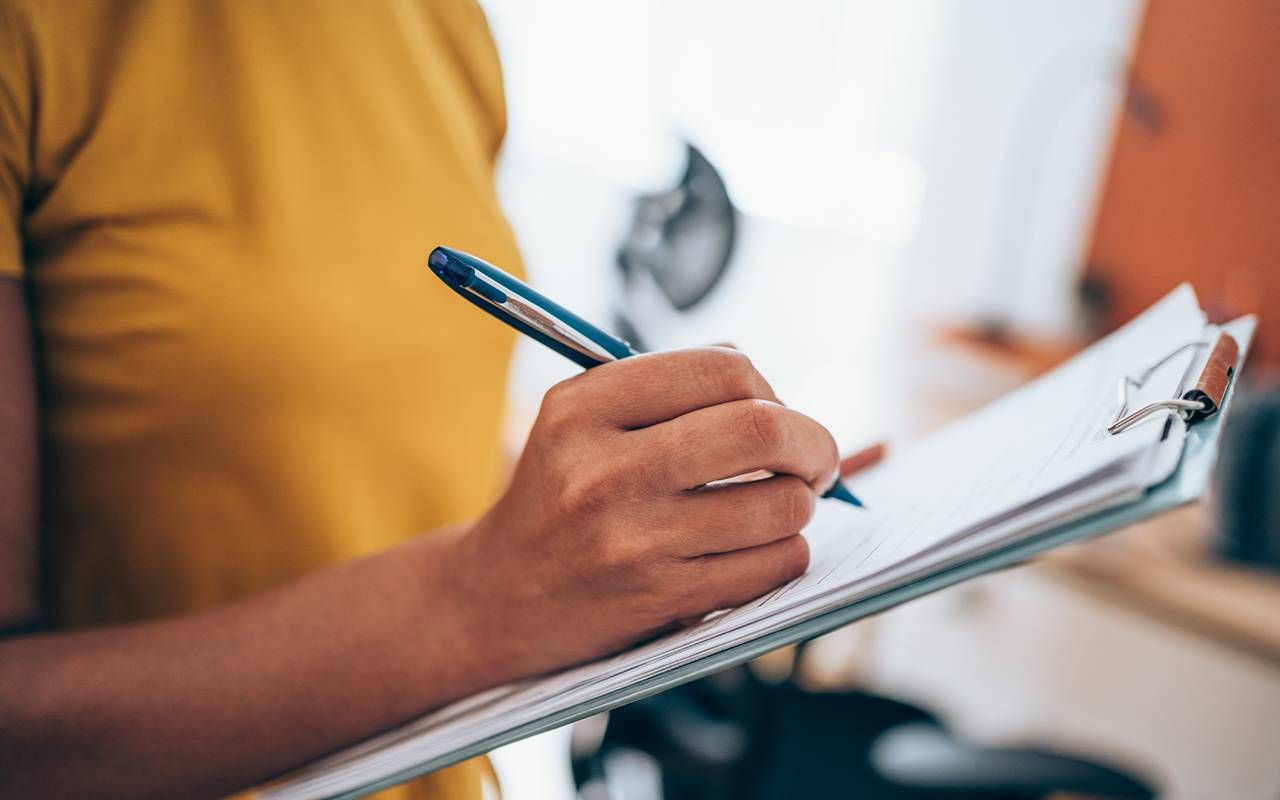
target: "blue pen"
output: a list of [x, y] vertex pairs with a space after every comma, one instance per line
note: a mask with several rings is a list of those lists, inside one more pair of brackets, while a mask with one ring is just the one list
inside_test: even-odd
[[[452, 289], [469, 302], [507, 324], [587, 369], [637, 354], [630, 344], [600, 329], [534, 290], [513, 276], [473, 255], [447, 247], [435, 247], [428, 259], [431, 270]], [[863, 505], [838, 479], [822, 497], [838, 499], [859, 507]]]

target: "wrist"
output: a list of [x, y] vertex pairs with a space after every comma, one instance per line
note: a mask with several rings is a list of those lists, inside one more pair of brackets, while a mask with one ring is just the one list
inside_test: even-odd
[[452, 699], [464, 697], [505, 682], [518, 676], [510, 674], [510, 662], [503, 653], [503, 637], [493, 623], [479, 578], [485, 565], [476, 559], [473, 525], [462, 525], [436, 531], [415, 542], [420, 607], [422, 615], [434, 624], [419, 626], [429, 640], [423, 642], [421, 651], [430, 655], [432, 671], [441, 670], [449, 676], [448, 682], [456, 687]]

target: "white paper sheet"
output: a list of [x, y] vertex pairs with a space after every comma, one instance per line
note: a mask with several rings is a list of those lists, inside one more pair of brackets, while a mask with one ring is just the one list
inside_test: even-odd
[[[326, 797], [352, 790], [617, 689], [849, 603], [888, 590], [953, 563], [1115, 505], [1131, 501], [1171, 472], [1181, 451], [1183, 429], [1162, 415], [1114, 437], [1105, 430], [1117, 408], [1116, 384], [1124, 375], [1139, 373], [1181, 345], [1202, 338], [1207, 326], [1191, 289], [1184, 285], [1119, 331], [1046, 376], [897, 453], [854, 483], [870, 510], [857, 510], [839, 503], [823, 503], [806, 533], [811, 545], [811, 565], [805, 576], [743, 607], [719, 613], [696, 626], [599, 661], [468, 699], [312, 765], [262, 790], [263, 798], [289, 799]], [[1130, 407], [1176, 395], [1198, 354], [1188, 350], [1158, 370], [1130, 400]]]

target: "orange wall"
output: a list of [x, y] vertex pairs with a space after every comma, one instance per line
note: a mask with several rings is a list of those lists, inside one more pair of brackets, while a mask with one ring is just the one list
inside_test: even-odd
[[1119, 122], [1087, 260], [1089, 277], [1103, 280], [1110, 294], [1105, 321], [1114, 326], [1135, 315], [1182, 280], [1191, 281], [1205, 306], [1218, 320], [1247, 311], [1262, 312], [1262, 324], [1253, 359], [1280, 367], [1280, 3], [1269, 0], [1150, 0], [1140, 31], [1126, 107]]

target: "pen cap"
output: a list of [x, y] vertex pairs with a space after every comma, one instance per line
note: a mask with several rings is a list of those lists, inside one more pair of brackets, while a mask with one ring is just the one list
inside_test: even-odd
[[472, 279], [473, 271], [458, 261], [449, 257], [448, 253], [441, 248], [435, 248], [429, 256], [428, 263], [433, 272], [439, 277], [447, 282], [464, 286], [468, 286]]
[[[472, 286], [472, 281], [478, 286], [469, 270], [481, 273], [513, 296], [547, 313], [570, 326], [579, 334], [589, 339], [615, 358], [624, 358], [637, 354], [629, 343], [601, 329], [575, 314], [503, 270], [469, 253], [445, 246], [437, 246], [428, 259], [429, 266], [443, 280], [455, 288]], [[557, 345], [544, 339], [540, 334], [517, 323], [503, 320], [576, 361], [575, 356], [565, 352]], [[466, 281], [460, 281], [454, 275], [466, 273]], [[595, 362], [590, 364], [579, 361], [584, 366], [596, 366]]]

